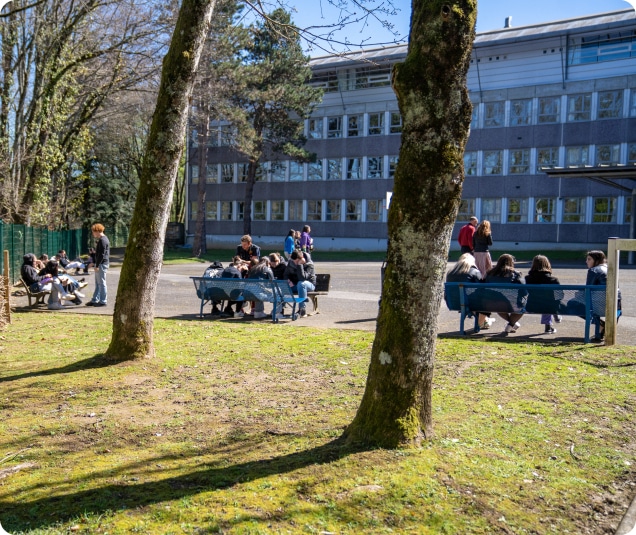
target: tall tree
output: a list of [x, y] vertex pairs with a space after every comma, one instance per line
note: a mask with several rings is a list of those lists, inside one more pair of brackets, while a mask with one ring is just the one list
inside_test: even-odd
[[113, 333], [106, 357], [113, 361], [119, 361], [154, 356], [153, 331], [154, 300], [163, 257], [164, 240], [186, 129], [188, 108], [199, 60], [204, 46], [216, 0], [183, 0], [168, 53], [164, 59], [159, 93], [148, 140], [134, 214], [131, 223], [125, 261], [122, 267], [113, 317]]
[[465, 85], [476, 20], [476, 0], [413, 0], [409, 42], [406, 60], [394, 68], [392, 83], [403, 119], [402, 141], [389, 214], [387, 263], [382, 299], [365, 392], [356, 416], [345, 432], [346, 439], [388, 447], [416, 444], [432, 435], [432, 385], [437, 321], [452, 230], [461, 198], [464, 177], [463, 154], [468, 135], [472, 108]]

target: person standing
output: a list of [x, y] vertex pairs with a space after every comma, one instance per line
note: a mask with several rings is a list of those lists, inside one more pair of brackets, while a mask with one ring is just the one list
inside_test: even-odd
[[474, 247], [473, 242], [473, 236], [475, 232], [478, 222], [477, 217], [473, 216], [469, 219], [469, 222], [461, 228], [458, 237], [458, 242], [460, 246], [461, 250], [461, 254], [468, 253], [473, 254]]
[[92, 225], [91, 229], [93, 236], [97, 241], [95, 252], [95, 281], [96, 287], [92, 299], [85, 306], [103, 307], [107, 305], [107, 290], [106, 275], [109, 267], [110, 257], [110, 243], [108, 238], [104, 233], [105, 228], [100, 222]]
[[476, 264], [484, 279], [485, 279], [488, 272], [492, 267], [492, 260], [488, 247], [493, 245], [490, 222], [487, 220], [483, 220], [477, 228], [473, 236], [473, 247]]
[[313, 250], [313, 239], [310, 234], [311, 230], [309, 225], [304, 225], [300, 238], [300, 248], [302, 252], [311, 253]]
[[284, 250], [285, 257], [288, 261], [291, 257], [291, 253], [295, 250], [295, 239], [296, 231], [291, 228], [285, 240], [284, 245]]

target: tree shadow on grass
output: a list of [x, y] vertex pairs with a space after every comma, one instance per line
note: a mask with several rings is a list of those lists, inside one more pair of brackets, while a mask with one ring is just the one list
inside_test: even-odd
[[111, 366], [116, 365], [117, 363], [106, 359], [103, 354], [98, 354], [91, 357], [59, 367], [44, 370], [40, 370], [2, 377], [0, 377], [0, 384], [34, 377], [41, 377], [75, 372]]
[[3, 527], [10, 532], [33, 530], [61, 522], [68, 522], [82, 515], [94, 514], [99, 515], [108, 511], [131, 510], [166, 501], [171, 501], [205, 492], [226, 489], [235, 485], [274, 475], [285, 474], [308, 466], [327, 464], [356, 453], [369, 450], [360, 446], [347, 446], [340, 438], [331, 442], [314, 448], [277, 457], [220, 468], [207, 468], [180, 476], [142, 483], [113, 484], [90, 490], [86, 490], [19, 503], [0, 501], [1, 518]]

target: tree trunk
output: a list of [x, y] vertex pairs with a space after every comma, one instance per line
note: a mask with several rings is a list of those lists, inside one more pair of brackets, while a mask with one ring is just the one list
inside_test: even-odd
[[114, 361], [120, 361], [153, 356], [153, 313], [157, 283], [161, 268], [165, 234], [175, 181], [184, 144], [189, 100], [195, 78], [198, 63], [210, 23], [216, 0], [183, 0], [169, 50], [164, 60], [160, 88], [147, 145], [137, 198], [129, 233], [129, 240], [122, 268], [113, 318], [113, 333], [106, 357]]
[[193, 252], [194, 256], [199, 257], [203, 256], [207, 253], [206, 234], [206, 207], [207, 173], [207, 148], [209, 133], [209, 116], [205, 114], [205, 116], [201, 118], [198, 135], [198, 158], [199, 178], [197, 190], [197, 199], [198, 207], [193, 246]]
[[466, 87], [466, 79], [476, 20], [476, 0], [413, 0], [408, 54], [405, 61], [395, 67], [392, 82], [403, 119], [402, 141], [389, 214], [387, 263], [381, 304], [365, 392], [356, 416], [345, 432], [346, 440], [388, 447], [415, 445], [432, 436], [432, 410], [431, 401], [437, 319], [442, 293], [451, 235], [461, 197], [464, 176], [463, 154], [468, 135], [472, 108]]
[[258, 160], [250, 159], [248, 165], [245, 190], [244, 205], [243, 217], [244, 223], [244, 234], [251, 235], [251, 227], [252, 215], [251, 204], [252, 202], [256, 176], [256, 172], [258, 164]]

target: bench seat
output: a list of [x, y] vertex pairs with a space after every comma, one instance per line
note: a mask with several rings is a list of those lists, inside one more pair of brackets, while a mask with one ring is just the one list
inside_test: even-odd
[[25, 289], [25, 292], [28, 298], [29, 303], [29, 307], [37, 306], [41, 304], [45, 304], [45, 297], [51, 294], [50, 290], [41, 291], [37, 292], [32, 292], [30, 288], [22, 278], [20, 278], [20, 282]]

